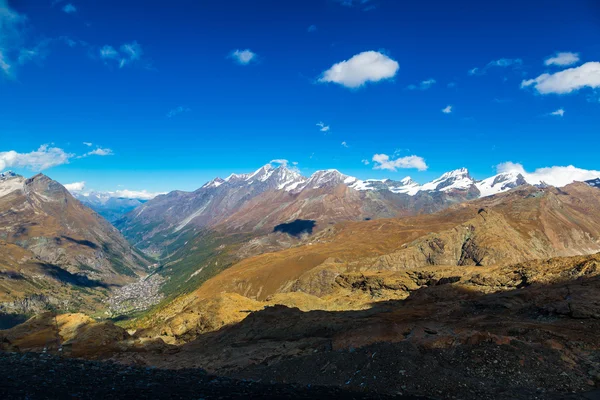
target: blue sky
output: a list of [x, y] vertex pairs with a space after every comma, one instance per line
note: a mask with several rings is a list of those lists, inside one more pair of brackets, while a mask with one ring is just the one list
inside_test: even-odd
[[466, 166], [477, 179], [495, 174], [497, 165], [509, 161], [522, 164], [528, 172], [543, 167], [574, 165], [584, 169], [597, 169], [600, 113], [600, 4], [592, 1], [394, 1], [390, 0], [216, 1], [111, 1], [68, 0], [0, 1], [0, 167], [31, 175], [40, 170], [63, 183], [86, 181], [87, 189], [168, 191], [173, 189], [194, 190], [213, 177], [254, 170], [273, 159], [294, 161], [305, 176], [319, 169], [335, 168], [360, 178], [402, 178], [409, 175], [421, 183], [430, 180], [446, 171]]

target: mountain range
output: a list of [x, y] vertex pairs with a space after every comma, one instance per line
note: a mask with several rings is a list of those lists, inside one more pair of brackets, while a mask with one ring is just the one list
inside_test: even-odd
[[295, 170], [284, 165], [276, 167], [268, 164], [250, 174], [233, 174], [224, 179], [215, 178], [194, 192], [175, 191], [157, 197], [138, 207], [115, 223], [129, 239], [141, 248], [159, 252], [164, 240], [155, 240], [157, 236], [161, 238], [188, 230], [223, 225], [229, 230], [270, 232], [275, 225], [297, 219], [315, 220], [319, 228], [335, 222], [415, 214], [440, 210], [458, 202], [496, 194], [527, 183], [521, 174], [512, 172], [499, 174], [481, 181], [475, 181], [465, 168], [449, 172], [434, 180], [423, 185], [418, 184], [408, 177], [398, 181], [389, 179], [379, 180], [360, 180], [333, 169], [317, 171], [309, 177], [305, 177]]

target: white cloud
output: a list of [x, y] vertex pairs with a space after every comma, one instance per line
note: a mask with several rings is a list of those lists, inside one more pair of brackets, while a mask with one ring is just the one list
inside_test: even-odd
[[169, 111], [166, 116], [168, 117], [166, 118], [171, 118], [180, 114], [187, 112], [191, 111], [190, 110], [189, 108], [181, 106], [179, 106]]
[[370, 163], [368, 159], [364, 159], [360, 161], [365, 165], [369, 165]]
[[373, 169], [396, 171], [398, 169], [403, 169], [414, 168], [420, 171], [425, 171], [428, 167], [424, 159], [421, 157], [414, 155], [404, 157], [395, 159], [390, 159], [389, 155], [383, 154], [375, 154], [372, 159], [375, 164]]
[[83, 144], [89, 147], [91, 147], [93, 144], [94, 143], [88, 142], [83, 142]]
[[349, 88], [357, 88], [362, 86], [368, 82], [376, 82], [387, 79], [393, 78], [396, 74], [399, 68], [398, 62], [379, 52], [373, 51], [367, 51], [358, 54], [347, 60], [335, 64], [330, 68], [322, 73], [318, 81], [326, 83], [333, 82]]
[[341, 142], [341, 146], [346, 147], [344, 148], [348, 148], [349, 147], [346, 141], [342, 141], [344, 142]]
[[146, 190], [137, 191], [124, 189], [125, 190], [117, 190], [113, 192], [106, 192], [113, 197], [127, 198], [136, 199], [149, 200], [159, 195], [167, 193], [165, 192], [149, 192]]
[[69, 14], [74, 13], [78, 10], [77, 9], [73, 4], [69, 3], [65, 5], [62, 10], [66, 13]]
[[490, 68], [494, 68], [498, 67], [503, 68], [511, 67], [515, 68], [519, 68], [523, 63], [521, 59], [514, 59], [502, 58], [500, 59], [491, 61], [482, 68], [476, 67], [468, 71], [468, 75], [484, 75]]
[[541, 75], [534, 79], [523, 80], [521, 84], [521, 88], [533, 86], [536, 91], [541, 94], [565, 94], [574, 92], [587, 87], [592, 88], [600, 88], [600, 62], [588, 62], [578, 67], [570, 68], [551, 74], [546, 73]]
[[449, 105], [447, 106], [441, 110], [443, 113], [448, 114], [452, 113], [452, 105]]
[[432, 85], [436, 83], [436, 79], [431, 78], [421, 82], [417, 85], [412, 84], [407, 87], [407, 89], [412, 90], [426, 90], [432, 87]]
[[600, 177], [600, 171], [580, 169], [573, 166], [556, 166], [540, 168], [530, 173], [525, 170], [522, 164], [510, 162], [498, 164], [497, 169], [498, 173], [509, 172], [517, 172], [522, 174], [527, 182], [533, 184], [540, 184], [544, 183], [552, 186], [561, 187], [576, 181], [584, 181]]
[[316, 124], [320, 129], [321, 132], [328, 132], [330, 130], [330, 126], [325, 124], [326, 123], [320, 122]]
[[36, 171], [40, 171], [59, 165], [68, 163], [70, 158], [74, 157], [74, 154], [67, 153], [62, 149], [55, 147], [51, 147], [48, 145], [42, 145], [35, 151], [28, 153], [19, 153], [13, 150], [5, 152], [0, 152], [0, 171], [10, 167], [25, 168]]
[[311, 25], [307, 28], [307, 32], [312, 33], [317, 31], [317, 29], [316, 25]]
[[14, 167], [17, 168], [26, 168], [35, 171], [41, 171], [59, 165], [68, 164], [71, 159], [78, 159], [94, 155], [99, 156], [108, 156], [114, 154], [112, 150], [107, 148], [98, 148], [82, 155], [78, 155], [71, 153], [66, 153], [63, 149], [46, 144], [40, 146], [37, 150], [27, 153], [19, 153], [13, 150], [4, 152], [0, 152], [0, 171], [6, 168]]
[[246, 65], [253, 61], [254, 60], [256, 60], [257, 55], [249, 49], [241, 50], [238, 49], [233, 51], [230, 55], [231, 59], [232, 58], [238, 63], [242, 65]]
[[559, 52], [554, 55], [548, 58], [543, 62], [547, 66], [553, 65], [562, 66], [567, 66], [572, 65], [576, 63], [580, 60], [578, 53], [568, 52]]
[[82, 182], [76, 182], [62, 185], [69, 191], [72, 192], [78, 192], [82, 191], [85, 187], [85, 181], [80, 181]]
[[558, 116], [563, 117], [565, 113], [564, 108], [563, 110], [562, 108], [550, 113], [550, 115], [554, 116]]
[[77, 158], [81, 158], [93, 155], [102, 156], [107, 156], [114, 155], [114, 153], [111, 149], [107, 148], [102, 148], [98, 147], [96, 149], [82, 155]]
[[447, 85], [448, 88], [455, 88], [457, 85], [457, 83], [455, 82], [449, 82]]

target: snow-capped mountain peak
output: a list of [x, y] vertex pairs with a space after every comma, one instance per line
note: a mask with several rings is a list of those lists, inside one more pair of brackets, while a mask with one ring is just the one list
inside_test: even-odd
[[415, 183], [410, 176], [408, 176], [404, 178], [399, 182], [406, 186], [409, 185], [414, 185]]
[[25, 180], [25, 178], [11, 171], [6, 171], [8, 172], [0, 173], [0, 197], [4, 196], [17, 190], [22, 190]]
[[253, 173], [251, 174], [245, 179], [247, 182], [258, 181], [264, 182], [265, 181], [271, 176], [275, 168], [270, 164], [267, 164], [257, 170]]
[[469, 171], [465, 168], [459, 169], [447, 172], [438, 178], [430, 182], [423, 185], [420, 190], [427, 191], [440, 191], [463, 190], [469, 189], [476, 181], [470, 176]]
[[8, 170], [10, 171], [7, 171], [0, 173], [0, 180], [7, 180], [13, 178], [21, 176], [17, 174], [12, 171]]
[[203, 185], [202, 188], [214, 188], [218, 187], [224, 183], [226, 181], [218, 177], [217, 177]]
[[521, 173], [515, 171], [509, 172], [501, 173], [476, 183], [476, 186], [480, 192], [480, 197], [484, 197], [489, 196], [503, 192], [527, 183], [525, 179]]
[[343, 174], [335, 169], [329, 169], [327, 170], [321, 170], [317, 171], [310, 176], [305, 182], [297, 187], [293, 192], [298, 192], [305, 189], [317, 189], [323, 187], [329, 187], [336, 186], [343, 183], [349, 185], [357, 181], [357, 179]]

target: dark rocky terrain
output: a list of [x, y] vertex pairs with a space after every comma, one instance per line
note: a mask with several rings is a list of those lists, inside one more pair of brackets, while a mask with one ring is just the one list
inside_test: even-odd
[[346, 391], [333, 387], [305, 385], [273, 384], [263, 381], [239, 380], [211, 375], [200, 369], [190, 369], [178, 371], [126, 366], [105, 362], [99, 362], [69, 359], [44, 354], [26, 353], [25, 354], [0, 352], [0, 399], [99, 399], [222, 399], [252, 398], [271, 399], [313, 399], [317, 398], [362, 399], [377, 399], [400, 398], [408, 400], [423, 398], [410, 396], [394, 397], [375, 393]]

